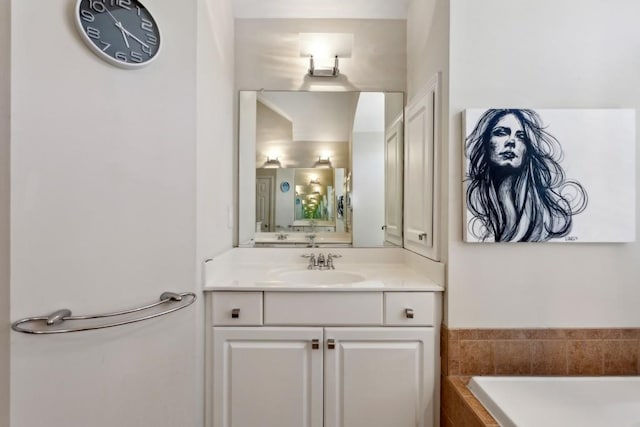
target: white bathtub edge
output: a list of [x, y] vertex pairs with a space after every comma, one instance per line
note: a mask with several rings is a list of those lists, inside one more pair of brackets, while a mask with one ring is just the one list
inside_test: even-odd
[[[476, 377], [472, 377], [468, 382], [467, 387], [477, 399], [497, 422], [502, 427], [518, 427], [486, 391], [479, 382]], [[485, 377], [480, 380], [486, 382], [491, 380]]]

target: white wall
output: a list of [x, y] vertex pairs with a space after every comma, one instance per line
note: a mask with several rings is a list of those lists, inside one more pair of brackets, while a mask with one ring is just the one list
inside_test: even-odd
[[[233, 243], [233, 229], [236, 216], [234, 209], [234, 133], [233, 121], [234, 117], [234, 23], [231, 0], [198, 0], [197, 17], [197, 60], [196, 75], [197, 131], [196, 154], [197, 179], [196, 238], [196, 274], [204, 274], [203, 261], [231, 248]], [[196, 326], [195, 399], [191, 407], [195, 407], [193, 418], [194, 426], [204, 426], [205, 351], [204, 347], [205, 335], [204, 302], [202, 297], [197, 307]], [[197, 282], [204, 283], [205, 278], [199, 276]]]
[[[163, 51], [155, 62], [142, 70], [121, 70], [97, 58], [82, 42], [72, 20], [74, 0], [21, 0], [12, 4], [12, 82], [11, 319], [43, 314], [66, 306], [78, 315], [105, 312], [155, 301], [163, 290], [187, 291], [199, 289], [196, 277], [196, 215], [207, 211], [207, 207], [196, 206], [196, 168], [197, 138], [208, 134], [204, 127], [196, 129], [196, 2], [145, 1], [145, 5], [154, 13], [163, 35]], [[136, 426], [174, 427], [199, 425], [201, 417], [200, 343], [198, 310], [192, 307], [161, 318], [124, 327], [58, 336], [40, 337], [11, 333], [11, 427], [30, 427], [44, 425], [81, 427]], [[218, 130], [221, 141], [231, 132], [227, 126]], [[211, 242], [199, 248], [202, 252], [217, 249]], [[221, 112], [230, 116], [228, 99]], [[228, 180], [220, 188], [230, 187]]]
[[232, 0], [198, 0], [197, 69], [197, 111], [198, 221], [198, 260], [212, 256], [232, 247], [233, 237], [233, 224], [235, 217], [233, 195], [234, 168], [232, 160], [234, 156], [233, 121], [235, 92], [234, 91], [234, 23], [232, 7]]
[[[425, 88], [427, 83], [439, 72], [440, 119], [440, 149], [440, 159], [436, 159], [440, 165], [448, 165], [449, 125], [449, 119], [448, 115], [449, 103], [449, 15], [450, 0], [410, 0], [407, 21], [407, 93], [408, 103]], [[439, 239], [441, 256], [440, 260], [446, 264], [448, 260], [448, 235], [447, 231], [449, 219], [448, 210], [448, 180], [446, 167], [440, 167], [440, 196], [439, 205], [433, 208], [440, 211], [440, 226], [433, 238]]]
[[[449, 327], [638, 327], [640, 320], [638, 279], [640, 275], [640, 243], [620, 244], [462, 244], [462, 155], [461, 113], [466, 107], [511, 106], [541, 108], [640, 108], [640, 28], [636, 22], [640, 12], [640, 3], [634, 0], [541, 0], [534, 2], [527, 0], [451, 0], [451, 86], [449, 168], [449, 245], [447, 302]], [[603, 170], [615, 166], [615, 158], [603, 159]], [[607, 141], [585, 141], [585, 144], [601, 144]]]
[[[275, 198], [275, 213], [276, 217], [275, 221], [276, 227], [281, 226], [281, 231], [277, 227], [276, 231], [287, 232], [287, 227], [293, 225], [294, 219], [295, 185], [294, 187], [295, 168], [278, 168], [276, 171], [276, 178], [275, 189], [276, 193]], [[280, 187], [281, 183], [287, 181], [290, 185], [290, 190], [286, 192], [281, 192]]]
[[10, 326], [10, 275], [9, 271], [10, 253], [9, 241], [10, 231], [10, 118], [10, 48], [10, 0], [0, 0], [0, 140], [0, 294], [0, 345], [0, 427], [9, 427], [10, 389], [9, 385], [10, 371]]
[[[404, 91], [406, 75], [406, 28], [404, 20], [305, 19], [238, 19], [236, 23], [236, 88], [240, 90], [256, 90], [262, 88], [272, 90], [327, 90], [332, 91], [349, 90]], [[340, 61], [341, 76], [335, 79], [331, 78], [320, 79], [306, 77], [309, 66], [308, 58], [299, 57], [298, 35], [301, 32], [341, 32], [354, 34], [354, 43], [352, 57]]]

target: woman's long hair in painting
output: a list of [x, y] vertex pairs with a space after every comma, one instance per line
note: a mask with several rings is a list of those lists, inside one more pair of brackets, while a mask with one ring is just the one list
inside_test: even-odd
[[[466, 196], [467, 208], [474, 215], [467, 225], [470, 233], [480, 241], [526, 241], [535, 242], [568, 236], [572, 228], [572, 216], [585, 210], [588, 199], [586, 191], [577, 181], [567, 180], [560, 164], [563, 155], [561, 147], [556, 138], [544, 130], [541, 119], [535, 111], [524, 109], [490, 109], [481, 116], [472, 132], [466, 139], [466, 154], [469, 160]], [[526, 151], [521, 166], [508, 172], [508, 181], [504, 168], [494, 164], [491, 160], [491, 132], [500, 119], [512, 113], [520, 122], [524, 130]], [[503, 182], [508, 182], [509, 189], [499, 188]]]

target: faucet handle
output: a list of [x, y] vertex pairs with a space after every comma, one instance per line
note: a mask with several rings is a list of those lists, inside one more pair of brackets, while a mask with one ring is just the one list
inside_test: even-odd
[[333, 254], [329, 253], [327, 256], [331, 258], [341, 258], [342, 256], [343, 255], [337, 254]]
[[300, 255], [301, 257], [306, 258], [314, 258], [314, 254], [312, 253], [310, 254], [304, 254]]

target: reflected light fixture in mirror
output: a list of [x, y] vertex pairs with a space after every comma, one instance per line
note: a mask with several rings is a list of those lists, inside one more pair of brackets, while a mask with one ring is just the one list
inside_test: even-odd
[[281, 163], [277, 157], [274, 159], [267, 157], [267, 159], [264, 164], [263, 167], [264, 168], [280, 168], [282, 167]]
[[314, 167], [317, 168], [332, 168], [332, 165], [329, 157], [323, 159], [322, 157], [318, 157], [318, 159], [315, 163]]
[[[351, 58], [353, 43], [353, 34], [347, 33], [299, 33], [299, 49], [301, 57], [309, 57], [310, 60], [308, 74], [313, 77], [337, 77], [339, 74], [339, 58]], [[326, 59], [333, 63], [324, 63], [320, 66], [318, 61], [325, 61]]]

